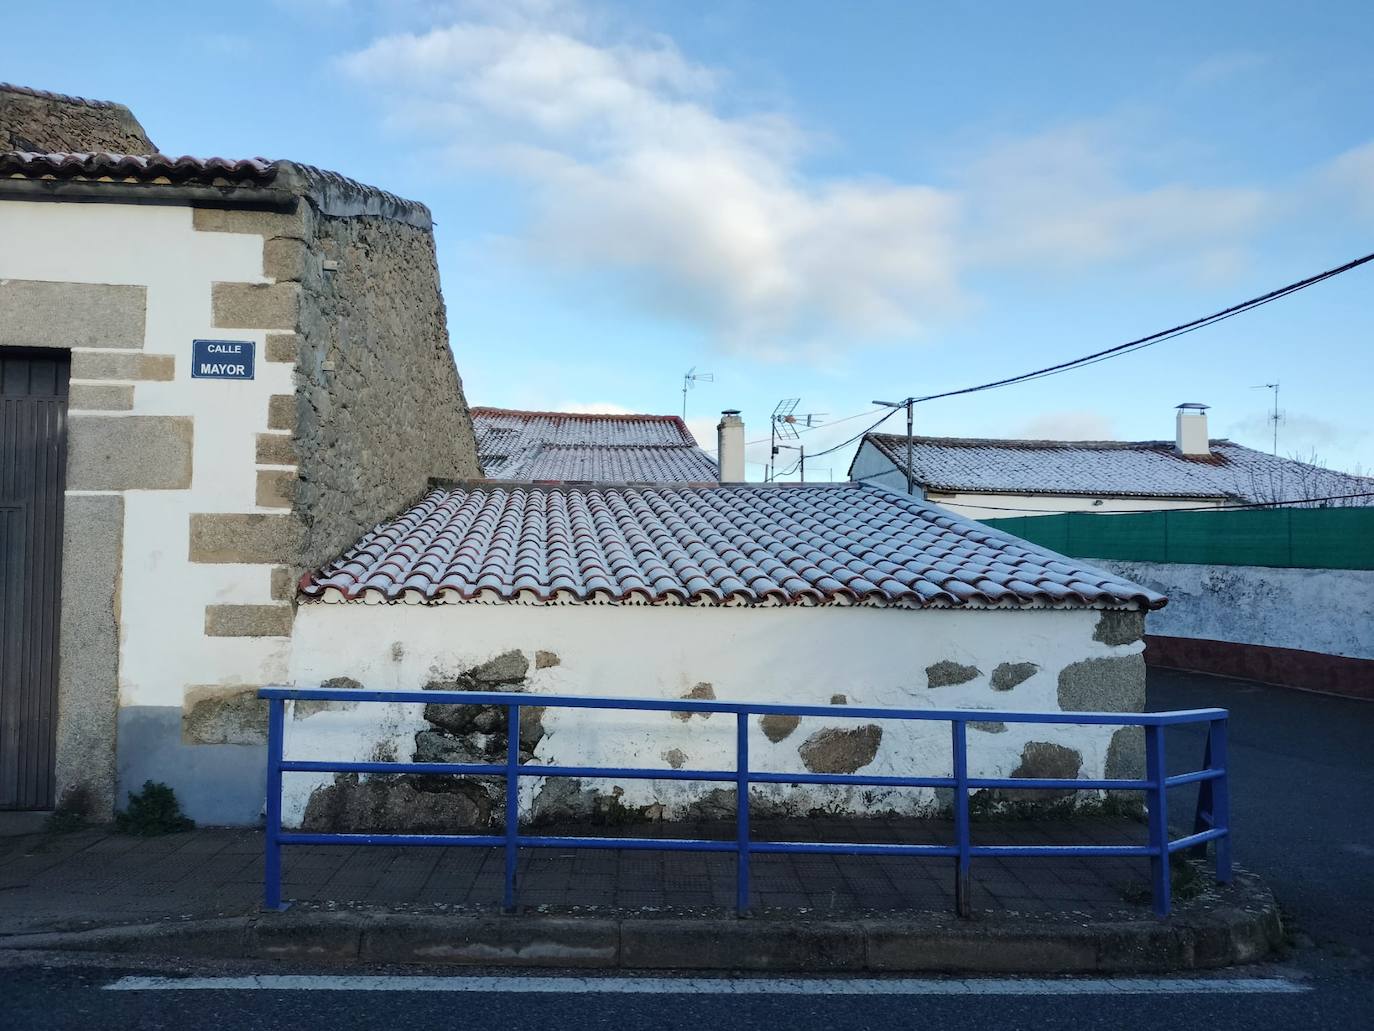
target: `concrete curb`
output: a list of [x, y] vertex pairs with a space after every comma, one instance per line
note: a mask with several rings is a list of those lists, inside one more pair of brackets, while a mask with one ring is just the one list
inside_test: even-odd
[[823, 919], [782, 916], [743, 920], [647, 915], [592, 916], [433, 914], [365, 910], [285, 912], [73, 931], [0, 937], [0, 948], [117, 953], [185, 958], [275, 960], [319, 964], [409, 964], [533, 968], [1026, 974], [1143, 973], [1210, 969], [1265, 959], [1281, 945], [1283, 931], [1276, 902], [1258, 881], [1247, 877], [1242, 904], [1204, 907], [1168, 919], [1074, 920], [1067, 914], [1045, 919], [968, 920], [934, 915], [895, 915], [889, 918]]

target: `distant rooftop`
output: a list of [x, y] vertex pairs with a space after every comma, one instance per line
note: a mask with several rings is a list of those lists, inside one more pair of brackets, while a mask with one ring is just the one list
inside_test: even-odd
[[[1101, 495], [1218, 500], [1249, 503], [1374, 492], [1374, 478], [1343, 473], [1249, 448], [1225, 439], [1210, 440], [1210, 456], [1184, 456], [1177, 451], [1174, 441], [1058, 441], [914, 436], [912, 452], [913, 479], [920, 487], [935, 491], [1054, 495]], [[903, 435], [871, 433], [863, 439], [904, 471], [907, 439]]]
[[570, 413], [476, 407], [471, 409], [481, 467], [489, 479], [524, 481], [686, 483], [712, 482], [718, 479], [717, 466], [701, 449], [681, 418], [671, 415]]

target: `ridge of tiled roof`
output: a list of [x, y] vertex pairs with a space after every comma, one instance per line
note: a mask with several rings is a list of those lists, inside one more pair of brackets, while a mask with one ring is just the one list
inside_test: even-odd
[[259, 157], [246, 159], [204, 158], [158, 154], [132, 155], [103, 152], [81, 153], [14, 151], [0, 154], [0, 175], [32, 178], [75, 179], [139, 182], [143, 183], [156, 181], [210, 183], [221, 181], [233, 184], [267, 184], [277, 177], [278, 162]]
[[504, 416], [528, 420], [544, 418], [562, 420], [643, 422], [669, 422], [680, 426], [685, 436], [695, 442], [683, 419], [679, 416], [670, 414], [565, 412], [546, 410], [528, 410], [499, 408], [490, 406], [471, 406], [470, 411], [473, 416]]
[[429, 230], [432, 224], [427, 206], [332, 171], [284, 159], [175, 156], [160, 154], [135, 155], [106, 152], [85, 153], [13, 151], [0, 153], [0, 183], [22, 181], [39, 187], [72, 185], [85, 190], [124, 186], [131, 190], [213, 188], [215, 200], [232, 201], [234, 196], [225, 188], [263, 191], [275, 203], [288, 203], [295, 197], [307, 197], [323, 214], [343, 216], [375, 215]]
[[[1350, 494], [1374, 490], [1374, 478], [1351, 475], [1252, 449], [1221, 437], [1210, 440], [1210, 456], [1180, 455], [1173, 441], [1077, 441], [913, 436], [912, 467], [914, 481], [924, 488], [938, 491], [1046, 495], [1103, 495], [1237, 501], [1247, 503]], [[863, 438], [902, 471], [905, 467], [906, 437], [899, 434], [869, 433]]]
[[745, 606], [869, 606], [899, 608], [1159, 608], [1164, 597], [1078, 560], [1061, 556], [904, 494], [861, 484], [552, 485], [475, 482], [436, 488], [413, 507], [374, 529], [334, 563], [301, 579], [302, 596], [329, 603], [472, 603]]
[[104, 109], [124, 107], [124, 105], [111, 101], [92, 99], [59, 93], [0, 81], [0, 91], [28, 96], [43, 100], [55, 101], [99, 109]]
[[516, 410], [479, 406], [471, 409], [479, 457], [487, 477], [500, 480], [692, 483], [717, 480], [717, 466], [700, 448], [683, 420], [675, 415], [603, 414]]

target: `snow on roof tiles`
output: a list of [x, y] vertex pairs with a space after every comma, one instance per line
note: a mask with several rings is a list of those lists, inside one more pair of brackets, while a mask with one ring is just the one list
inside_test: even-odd
[[970, 607], [1158, 608], [1166, 601], [1157, 593], [902, 494], [859, 484], [791, 485], [527, 485], [474, 483], [435, 489], [415, 506], [365, 536], [339, 560], [302, 580], [301, 594], [328, 602], [516, 602], [530, 604], [865, 605], [907, 608]]
[[676, 416], [650, 415], [615, 415], [524, 411], [479, 407], [471, 409], [480, 460], [485, 474], [490, 479], [530, 481], [649, 482], [682, 483], [715, 481], [718, 475], [715, 463], [701, 451], [684, 422]]
[[[1224, 439], [1211, 440], [1211, 458], [1182, 456], [1171, 441], [1134, 442], [1019, 440], [915, 436], [913, 440], [912, 463], [915, 482], [930, 490], [1028, 494], [1071, 494], [1220, 499], [1259, 502], [1345, 495], [1374, 490], [1374, 478], [1355, 476], [1264, 453]], [[865, 438], [901, 470], [905, 468], [906, 436], [870, 433]]]

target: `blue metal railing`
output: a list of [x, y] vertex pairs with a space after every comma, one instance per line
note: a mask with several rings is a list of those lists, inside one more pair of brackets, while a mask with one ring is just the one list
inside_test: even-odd
[[[787, 705], [676, 699], [637, 699], [457, 691], [410, 691], [268, 688], [258, 691], [269, 703], [265, 886], [265, 907], [281, 910], [281, 846], [286, 845], [356, 845], [497, 847], [505, 849], [504, 909], [513, 911], [516, 901], [516, 859], [519, 848], [580, 848], [734, 852], [737, 864], [737, 910], [743, 916], [750, 904], [750, 856], [768, 853], [812, 853], [941, 857], [954, 859], [956, 908], [961, 917], [970, 914], [969, 873], [972, 859], [986, 857], [1149, 857], [1155, 913], [1167, 917], [1171, 907], [1170, 856], [1182, 850], [1204, 855], [1207, 843], [1215, 841], [1216, 880], [1223, 884], [1231, 881], [1226, 709], [1207, 709], [1154, 713], [1054, 712], [1041, 713], [970, 710], [916, 710], [854, 706]], [[506, 779], [504, 834], [326, 833], [283, 831], [281, 824], [282, 774], [287, 772], [496, 776]], [[508, 715], [505, 763], [481, 763], [304, 761], [284, 759], [285, 703], [290, 700], [502, 706]], [[737, 793], [736, 839], [624, 838], [521, 834], [518, 821], [518, 789], [521, 776], [733, 782]], [[522, 764], [519, 753], [520, 717], [523, 707], [734, 714], [736, 718], [736, 763], [731, 771]], [[953, 845], [761, 841], [750, 840], [749, 785], [758, 783], [952, 788], [955, 838]], [[945, 722], [951, 724], [952, 776], [890, 776], [755, 771], [749, 765], [749, 718], [762, 715]], [[1148, 814], [1147, 845], [975, 845], [970, 838], [969, 792], [980, 789], [1129, 790], [1145, 792]], [[1143, 779], [984, 778], [968, 775], [967, 723], [972, 720], [1014, 723], [1143, 727], [1147, 769]], [[1168, 776], [1165, 761], [1165, 729], [1181, 725], [1206, 725], [1206, 749], [1201, 770]], [[1193, 833], [1175, 840], [1169, 838], [1167, 789], [1192, 783], [1200, 784]]]

